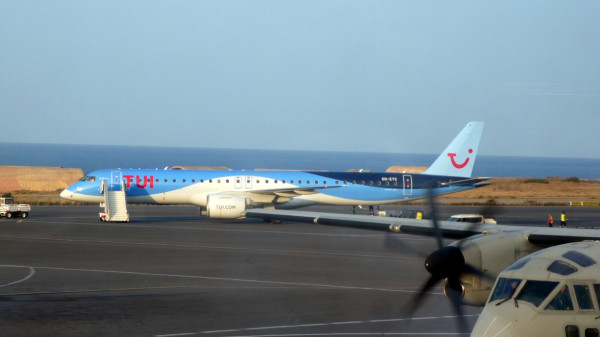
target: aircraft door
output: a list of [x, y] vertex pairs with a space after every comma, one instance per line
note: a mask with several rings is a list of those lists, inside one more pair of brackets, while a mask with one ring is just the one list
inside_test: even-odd
[[242, 177], [236, 177], [235, 180], [235, 188], [237, 189], [241, 189], [242, 187]]
[[245, 188], [247, 189], [251, 189], [252, 187], [252, 177], [248, 176], [246, 177], [245, 178]]
[[112, 171], [111, 174], [111, 179], [109, 183], [108, 184], [108, 190], [111, 191], [118, 191], [121, 189], [122, 173], [121, 171]]
[[412, 195], [412, 175], [403, 175], [403, 194], [406, 195]]

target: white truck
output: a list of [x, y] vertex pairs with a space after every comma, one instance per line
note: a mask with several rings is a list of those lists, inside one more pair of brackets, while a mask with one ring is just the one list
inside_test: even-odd
[[14, 204], [14, 198], [6, 197], [2, 197], [0, 200], [0, 217], [14, 218], [13, 217], [27, 218], [31, 209], [30, 204]]
[[497, 221], [492, 218], [487, 218], [482, 215], [478, 214], [458, 214], [450, 216], [447, 220], [448, 221], [459, 222], [463, 222], [477, 224], [497, 224]]

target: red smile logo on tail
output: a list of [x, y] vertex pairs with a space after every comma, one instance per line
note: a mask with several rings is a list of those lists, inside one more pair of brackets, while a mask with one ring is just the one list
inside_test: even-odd
[[[449, 156], [453, 166], [458, 169], [462, 169], [463, 168], [467, 165], [469, 161], [469, 157], [467, 157], [465, 161], [463, 163], [459, 164], [455, 162], [456, 153], [448, 153], [447, 155]], [[468, 151], [470, 154], [473, 153], [473, 149], [469, 149]]]

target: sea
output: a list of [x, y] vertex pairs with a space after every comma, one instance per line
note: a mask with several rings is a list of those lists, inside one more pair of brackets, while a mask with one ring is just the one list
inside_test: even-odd
[[[396, 165], [407, 166], [429, 166], [439, 154], [412, 154], [390, 153], [348, 152], [267, 150], [167, 147], [80, 145], [5, 143], [0, 142], [0, 165], [35, 166], [52, 166], [70, 168], [81, 168], [85, 173], [100, 169], [111, 168], [156, 168], [161, 169], [176, 166], [215, 166], [246, 170], [261, 169], [281, 169], [343, 171], [350, 169], [363, 169], [377, 171], [385, 171], [388, 167]], [[558, 177], [577, 177], [581, 179], [600, 179], [600, 158], [557, 158], [477, 155], [473, 175], [481, 177], [528, 177], [535, 178]]]

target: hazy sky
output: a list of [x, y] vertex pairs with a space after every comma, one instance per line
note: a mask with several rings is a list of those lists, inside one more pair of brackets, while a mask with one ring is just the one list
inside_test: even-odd
[[600, 157], [600, 2], [596, 1], [313, 1], [176, 1], [52, 1], [0, 0], [0, 142], [105, 144], [266, 149], [365, 151], [409, 153], [439, 153], [469, 120], [480, 120], [486, 123], [479, 154], [560, 157]]

